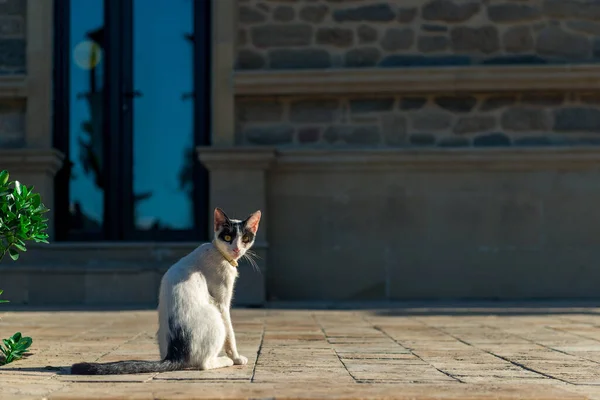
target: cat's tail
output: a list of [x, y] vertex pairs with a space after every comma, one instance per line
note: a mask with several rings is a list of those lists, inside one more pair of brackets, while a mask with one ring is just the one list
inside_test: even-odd
[[105, 363], [81, 363], [73, 364], [71, 368], [71, 375], [105, 375], [128, 374], [133, 374], [159, 372], [163, 372], [180, 370], [184, 367], [183, 363], [178, 361], [162, 360], [164, 361], [125, 361]]

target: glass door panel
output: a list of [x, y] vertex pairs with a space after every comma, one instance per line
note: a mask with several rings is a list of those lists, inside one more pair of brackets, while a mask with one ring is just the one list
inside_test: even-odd
[[132, 120], [133, 207], [134, 230], [154, 233], [175, 230], [194, 229], [193, 189], [194, 143], [194, 103], [193, 98], [194, 78], [193, 74], [194, 50], [193, 36], [194, 26], [194, 2], [190, 0], [133, 0], [132, 15], [132, 60], [133, 92], [125, 94], [132, 97], [133, 111]]

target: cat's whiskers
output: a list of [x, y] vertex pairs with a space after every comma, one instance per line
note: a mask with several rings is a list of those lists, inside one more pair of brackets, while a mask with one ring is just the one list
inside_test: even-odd
[[249, 250], [243, 255], [243, 258], [246, 258], [251, 265], [254, 270], [260, 274], [261, 272], [255, 260], [255, 258], [260, 258], [257, 254]]

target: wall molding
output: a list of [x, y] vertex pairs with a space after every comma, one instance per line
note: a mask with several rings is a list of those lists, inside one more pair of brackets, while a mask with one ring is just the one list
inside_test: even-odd
[[45, 173], [53, 177], [61, 167], [63, 162], [64, 156], [61, 152], [55, 149], [44, 149], [20, 148], [18, 149], [0, 149], [0, 169], [7, 169], [10, 173], [18, 171], [19, 173], [30, 172]]
[[451, 171], [455, 172], [476, 171], [480, 172], [493, 171], [585, 170], [600, 168], [600, 147], [549, 147], [521, 148], [512, 147], [492, 148], [426, 149], [396, 148], [310, 148], [236, 147], [203, 148], [199, 159], [210, 169], [245, 170], [252, 168], [269, 168], [276, 171], [386, 171], [395, 170], [399, 172], [441, 171], [446, 172]]
[[25, 75], [11, 75], [7, 76], [0, 76], [0, 99], [2, 100], [25, 99], [27, 96], [27, 79]]
[[584, 64], [586, 65], [500, 66], [432, 67], [422, 68], [378, 68], [301, 70], [285, 71], [278, 70], [250, 71], [236, 71], [234, 79], [236, 96], [288, 95], [333, 95], [359, 93], [393, 93], [397, 94], [455, 92], [545, 91], [600, 90], [600, 64]]

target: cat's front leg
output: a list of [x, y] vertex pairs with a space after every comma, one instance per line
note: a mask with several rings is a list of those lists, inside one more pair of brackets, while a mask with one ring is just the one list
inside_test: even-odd
[[223, 318], [225, 323], [226, 331], [226, 337], [224, 347], [224, 349], [228, 357], [232, 359], [235, 365], [246, 365], [248, 361], [246, 357], [239, 354], [237, 348], [235, 336], [231, 320], [229, 309], [225, 307], [222, 311]]

